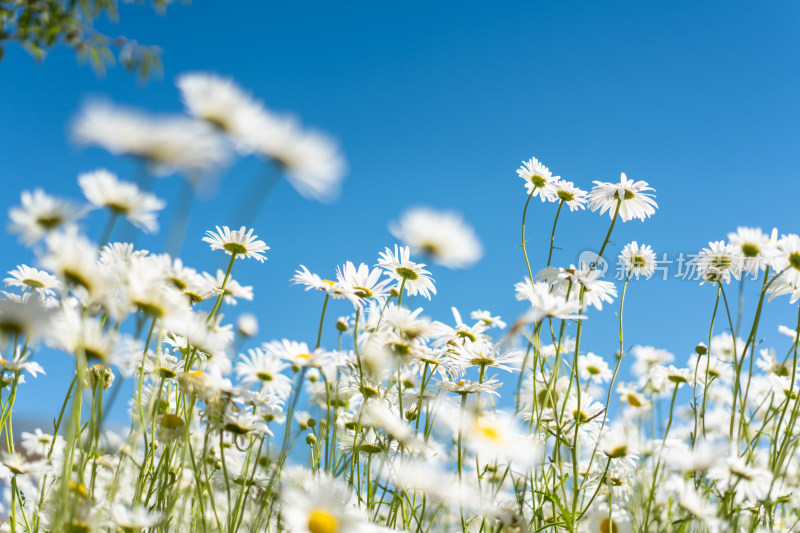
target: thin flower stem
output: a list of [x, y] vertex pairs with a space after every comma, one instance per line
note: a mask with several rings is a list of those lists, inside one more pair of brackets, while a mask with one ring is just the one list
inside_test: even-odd
[[559, 215], [565, 201], [561, 200], [558, 207], [554, 220], [550, 238], [550, 243], [547, 261], [546, 267], [550, 267], [552, 255], [554, 248], [554, 239], [556, 230], [556, 226], [559, 218]]
[[529, 259], [526, 248], [526, 237], [525, 233], [526, 223], [526, 217], [528, 206], [533, 195], [535, 191], [535, 188], [528, 196], [523, 211], [522, 220], [521, 241], [521, 245], [528, 273], [529, 279], [533, 280]]

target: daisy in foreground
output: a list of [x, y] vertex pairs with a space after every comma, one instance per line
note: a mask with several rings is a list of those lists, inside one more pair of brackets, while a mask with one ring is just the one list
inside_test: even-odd
[[409, 209], [403, 214], [398, 222], [390, 225], [390, 233], [409, 246], [413, 252], [427, 254], [434, 261], [449, 268], [468, 268], [475, 264], [483, 255], [483, 248], [473, 229], [464, 222], [461, 216], [451, 212], [441, 212], [423, 207]]
[[252, 228], [248, 230], [243, 226], [238, 230], [231, 231], [229, 227], [225, 226], [221, 228], [217, 226], [216, 233], [210, 230], [206, 232], [206, 236], [201, 240], [210, 244], [212, 250], [224, 250], [227, 254], [240, 258], [251, 257], [256, 259], [261, 262], [265, 262], [264, 252], [270, 248], [254, 234]]
[[330, 479], [324, 478], [307, 484], [306, 490], [291, 488], [285, 491], [282, 498], [282, 515], [288, 530], [297, 533], [358, 533], [373, 530], [366, 521], [363, 515], [358, 508], [354, 506], [346, 489]]

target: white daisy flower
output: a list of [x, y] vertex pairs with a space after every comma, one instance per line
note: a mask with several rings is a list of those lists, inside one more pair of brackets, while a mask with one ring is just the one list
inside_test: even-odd
[[269, 342], [263, 344], [263, 350], [270, 355], [284, 360], [298, 367], [318, 367], [328, 363], [331, 359], [330, 354], [321, 350], [311, 351], [306, 343], [282, 339], [283, 340]]
[[606, 361], [602, 358], [592, 352], [588, 352], [578, 356], [578, 364], [579, 374], [582, 380], [591, 381], [608, 382], [612, 377], [612, 373]]
[[629, 180], [625, 173], [621, 173], [620, 183], [614, 184], [606, 182], [594, 181], [595, 186], [590, 193], [589, 207], [593, 211], [600, 210], [601, 215], [608, 211], [612, 219], [619, 203], [619, 215], [623, 222], [635, 218], [642, 220], [654, 214], [657, 207], [656, 201], [652, 198], [653, 194], [645, 191], [654, 191], [646, 182]]
[[796, 234], [789, 234], [781, 237], [777, 244], [777, 250], [773, 262], [776, 271], [781, 272], [781, 280], [795, 289], [800, 288], [800, 237]]
[[60, 285], [59, 280], [51, 274], [45, 271], [30, 267], [26, 265], [18, 265], [16, 269], [8, 272], [12, 276], [3, 280], [6, 286], [12, 286], [30, 290], [32, 293], [38, 291], [45, 295], [52, 296]]
[[291, 391], [291, 378], [281, 373], [290, 366], [274, 355], [269, 355], [260, 348], [248, 349], [248, 355], [240, 354], [241, 361], [237, 363], [235, 369], [243, 384], [260, 384], [262, 390], [283, 399], [287, 398]]
[[373, 530], [362, 513], [354, 504], [347, 489], [328, 477], [322, 477], [311, 483], [306, 483], [303, 488], [289, 486], [282, 492], [281, 499], [282, 504], [281, 515], [287, 530], [296, 533], [366, 533]]
[[322, 201], [331, 201], [337, 197], [347, 166], [336, 143], [326, 135], [319, 132], [302, 129], [301, 125], [292, 117], [280, 116], [270, 112], [258, 113], [258, 120], [254, 122], [253, 131], [249, 133], [255, 142], [255, 151], [265, 156], [277, 164], [285, 173], [290, 184], [304, 197]]
[[727, 244], [723, 241], [717, 241], [715, 242], [709, 242], [709, 248], [704, 248], [698, 255], [696, 261], [698, 273], [702, 278], [701, 284], [707, 281], [714, 283], [721, 282], [730, 283], [732, 277], [739, 280], [744, 266], [743, 256], [738, 253], [733, 245]]
[[218, 290], [223, 292], [223, 300], [226, 305], [237, 305], [239, 299], [252, 301], [254, 296], [252, 286], [243, 286], [236, 280], [229, 276], [223, 290], [222, 286], [225, 279], [225, 271], [218, 269], [215, 277], [206, 272], [201, 273], [203, 277]]
[[490, 311], [486, 310], [475, 310], [470, 313], [470, 318], [484, 323], [487, 326], [492, 327], [496, 327], [500, 329], [505, 329], [507, 325], [501, 318], [501, 316], [493, 316]]
[[535, 283], [532, 287], [530, 299], [533, 308], [529, 310], [524, 317], [525, 321], [536, 324], [549, 317], [566, 320], [576, 320], [585, 319], [587, 316], [578, 313], [581, 309], [580, 303], [574, 299], [567, 300], [561, 295], [550, 291], [549, 285], [545, 283]]
[[85, 108], [73, 125], [73, 136], [78, 143], [99, 146], [116, 155], [128, 155], [144, 160], [155, 175], [164, 176], [180, 171], [195, 179], [217, 169], [228, 162], [229, 152], [224, 142], [206, 123], [187, 117], [154, 117], [104, 103], [93, 103]]
[[494, 412], [471, 413], [467, 410], [462, 410], [458, 415], [454, 413], [444, 417], [449, 422], [455, 432], [462, 432], [465, 446], [476, 454], [482, 462], [490, 464], [496, 461], [513, 463], [517, 468], [525, 468], [534, 464], [538, 453], [536, 441], [530, 435], [525, 435], [517, 420], [510, 414], [502, 411]]
[[563, 202], [569, 207], [570, 211], [578, 209], [585, 209], [588, 193], [580, 188], [575, 187], [573, 183], [565, 180], [558, 180], [551, 184], [554, 197], [554, 201]]
[[153, 511], [149, 510], [143, 506], [135, 507], [128, 507], [116, 502], [111, 508], [110, 514], [112, 520], [116, 525], [124, 530], [138, 530], [155, 527], [165, 519], [164, 514], [159, 511]]
[[522, 161], [522, 166], [517, 171], [518, 176], [525, 181], [525, 186], [526, 190], [529, 195], [538, 196], [543, 202], [554, 199], [554, 193], [551, 184], [559, 179], [554, 177], [547, 167], [534, 157], [526, 161]]
[[756, 274], [759, 269], [764, 269], [771, 262], [776, 251], [776, 243], [766, 234], [759, 228], [738, 227], [736, 233], [728, 233], [728, 240], [730, 244], [743, 258], [743, 266], [744, 270], [752, 274]]
[[664, 365], [674, 361], [674, 355], [669, 351], [661, 349], [657, 349], [652, 346], [646, 346], [636, 345], [631, 349], [631, 353], [635, 359], [632, 370], [634, 374], [640, 377], [646, 375], [651, 367], [658, 365]]
[[98, 253], [95, 245], [73, 227], [64, 232], [50, 234], [46, 239], [47, 251], [40, 261], [43, 267], [54, 273], [61, 279], [62, 283], [72, 288], [81, 287], [85, 289], [91, 294], [104, 289], [104, 277], [97, 261]]
[[262, 106], [232, 80], [210, 73], [197, 72], [184, 74], [178, 77], [176, 84], [181, 92], [181, 98], [189, 114], [206, 121], [232, 138], [241, 152], [246, 153], [252, 152], [258, 141], [252, 134], [258, 127], [258, 115], [265, 112]]
[[371, 269], [368, 265], [362, 263], [356, 268], [352, 261], [348, 261], [341, 267], [337, 267], [336, 274], [338, 282], [346, 291], [351, 292], [360, 300], [371, 298], [379, 299], [385, 297], [389, 294], [388, 284], [391, 283], [389, 279], [381, 280], [382, 270], [378, 268]]
[[9, 228], [11, 232], [20, 234], [21, 240], [28, 245], [33, 245], [47, 235], [59, 228], [68, 227], [83, 215], [83, 209], [71, 202], [50, 196], [41, 189], [37, 189], [32, 192], [24, 190], [21, 194], [21, 206], [10, 208], [9, 217], [11, 221]]
[[78, 179], [79, 184], [87, 200], [95, 206], [108, 208], [114, 214], [121, 215], [135, 226], [149, 233], [155, 233], [158, 229], [156, 212], [164, 208], [167, 203], [153, 195], [142, 191], [134, 184], [121, 181], [112, 173], [102, 168], [93, 172], [81, 174]]
[[648, 280], [654, 272], [656, 264], [656, 255], [649, 245], [639, 245], [636, 241], [632, 241], [624, 247], [619, 257], [619, 264], [622, 265], [626, 272], [632, 275], [638, 280], [640, 276], [644, 276]]
[[243, 259], [247, 257], [251, 257], [256, 259], [260, 262], [264, 262], [266, 259], [263, 254], [270, 249], [263, 241], [257, 240], [259, 236], [253, 235], [253, 228], [248, 230], [243, 226], [238, 230], [231, 231], [229, 227], [225, 226], [222, 227], [216, 226], [217, 232], [208, 231], [202, 241], [210, 244], [212, 250], [223, 250], [229, 255], [234, 255], [239, 258]]
[[410, 251], [407, 246], [399, 247], [395, 244], [394, 251], [387, 247], [379, 256], [378, 266], [384, 269], [391, 278], [397, 280], [398, 290], [402, 284], [410, 297], [419, 294], [429, 300], [431, 299], [431, 293], [436, 295], [436, 290], [429, 271], [425, 270], [425, 264], [412, 262], [410, 258]]
[[414, 253], [421, 253], [429, 255], [433, 261], [449, 268], [467, 268], [476, 263], [483, 256], [483, 248], [473, 229], [468, 226], [459, 215], [449, 212], [439, 212], [428, 208], [420, 207], [407, 210], [401, 217], [399, 222], [391, 224], [389, 229], [392, 234], [411, 248]]
[[723, 463], [709, 469], [709, 477], [716, 480], [718, 489], [724, 492], [731, 489], [733, 500], [736, 504], [747, 502], [754, 504], [764, 499], [768, 496], [774, 476], [770, 470], [753, 465], [748, 465], [745, 458], [737, 455], [731, 455]]
[[290, 280], [292, 284], [297, 284], [304, 285], [306, 291], [313, 289], [325, 291], [331, 297], [335, 299], [347, 299], [354, 305], [358, 305], [359, 299], [352, 290], [344, 286], [342, 283], [322, 278], [318, 275], [309, 271], [304, 265], [300, 265], [301, 270], [296, 270], [294, 275]]

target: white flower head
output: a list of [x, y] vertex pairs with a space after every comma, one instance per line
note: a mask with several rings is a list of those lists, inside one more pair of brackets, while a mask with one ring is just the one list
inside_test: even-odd
[[610, 216], [613, 220], [618, 208], [619, 215], [623, 222], [636, 218], [642, 221], [655, 213], [657, 206], [652, 193], [647, 191], [654, 191], [645, 181], [636, 181], [628, 179], [625, 173], [621, 173], [620, 183], [614, 184], [606, 182], [594, 181], [595, 186], [590, 193], [589, 207], [593, 211], [600, 210], [601, 215], [608, 211]]
[[231, 230], [226, 226], [221, 227], [216, 227], [217, 232], [208, 231], [202, 241], [210, 244], [212, 250], [223, 250], [229, 255], [234, 255], [238, 258], [242, 258], [251, 257], [256, 259], [260, 262], [264, 262], [266, 259], [263, 254], [270, 248], [254, 234], [252, 228], [248, 230], [243, 226], [238, 230]]
[[108, 208], [114, 215], [121, 215], [137, 227], [149, 233], [155, 233], [158, 228], [156, 212], [164, 208], [166, 203], [152, 194], [141, 191], [135, 184], [120, 181], [115, 174], [103, 169], [99, 169], [93, 172], [80, 175], [78, 179], [79, 184], [86, 198], [94, 206]]

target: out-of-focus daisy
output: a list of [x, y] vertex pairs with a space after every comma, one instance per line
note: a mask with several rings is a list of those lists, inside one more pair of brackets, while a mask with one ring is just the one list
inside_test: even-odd
[[723, 492], [731, 489], [733, 500], [738, 504], [746, 501], [754, 504], [766, 498], [769, 493], [773, 479], [773, 475], [770, 470], [753, 465], [748, 465], [745, 458], [732, 455], [723, 462], [710, 469], [709, 477], [716, 480], [718, 488]]
[[516, 419], [509, 414], [501, 411], [493, 412], [472, 413], [465, 410], [458, 416], [445, 417], [459, 422], [459, 426], [452, 428], [457, 431], [461, 430], [466, 447], [476, 453], [484, 463], [491, 463], [495, 461], [509, 462], [520, 468], [528, 467], [533, 464], [537, 455], [537, 446], [534, 440], [528, 436], [524, 436]]
[[656, 256], [652, 249], [649, 245], [639, 245], [636, 241], [632, 241], [624, 247], [619, 257], [619, 262], [625, 270], [637, 279], [642, 276], [648, 279], [652, 276], [656, 265]]
[[40, 292], [46, 295], [54, 295], [54, 289], [58, 288], [60, 284], [58, 279], [48, 272], [24, 265], [18, 265], [16, 269], [8, 272], [11, 276], [3, 280], [6, 286], [12, 286], [30, 290], [32, 292]]
[[646, 375], [650, 368], [657, 365], [664, 365], [674, 361], [674, 355], [669, 351], [661, 349], [657, 349], [651, 346], [646, 346], [636, 345], [631, 349], [631, 353], [635, 359], [632, 369], [635, 374], [640, 377]]
[[702, 278], [701, 283], [708, 281], [714, 283], [721, 282], [730, 283], [732, 277], [738, 280], [740, 278], [743, 266], [743, 257], [736, 250], [733, 246], [722, 241], [709, 242], [709, 248], [705, 248], [699, 253], [696, 261], [698, 273]]
[[587, 380], [592, 380], [602, 382], [607, 382], [612, 378], [612, 373], [606, 361], [599, 356], [591, 352], [578, 356], [578, 368], [581, 379]]
[[360, 511], [352, 502], [347, 489], [327, 477], [323, 477], [315, 482], [305, 484], [303, 488], [288, 487], [281, 495], [282, 507], [281, 514], [287, 530], [296, 533], [366, 533], [372, 530]]
[[431, 300], [431, 293], [436, 294], [436, 290], [429, 271], [423, 268], [427, 265], [420, 263], [416, 263], [410, 260], [410, 251], [407, 246], [399, 247], [395, 245], [393, 252], [389, 247], [379, 254], [379, 260], [377, 265], [385, 270], [389, 276], [398, 282], [398, 291], [401, 284], [405, 287], [406, 292], [411, 296], [420, 294], [427, 299]]
[[500, 329], [504, 329], [508, 325], [503, 321], [502, 321], [500, 316], [493, 316], [489, 311], [483, 310], [476, 310], [470, 313], [470, 318], [474, 320], [478, 320], [491, 327], [496, 327]]
[[21, 240], [28, 245], [32, 245], [56, 229], [69, 226], [83, 215], [83, 209], [69, 201], [55, 198], [46, 193], [41, 189], [37, 189], [32, 192], [24, 190], [21, 194], [21, 206], [10, 208], [9, 217], [11, 221], [9, 228], [11, 232], [20, 234]]
[[390, 225], [390, 233], [409, 246], [412, 251], [429, 255], [433, 261], [449, 268], [466, 268], [471, 266], [483, 256], [483, 248], [473, 229], [467, 225], [459, 215], [449, 212], [440, 212], [424, 207], [408, 209], [401, 217], [399, 221]]
[[564, 180], [558, 180], [551, 184], [554, 197], [554, 201], [564, 202], [572, 212], [577, 209], [585, 209], [585, 205], [587, 201], [587, 192], [577, 187], [571, 182]]
[[167, 203], [153, 195], [142, 191], [134, 184], [121, 181], [112, 173], [102, 168], [93, 172], [80, 175], [78, 181], [84, 195], [90, 203], [97, 207], [104, 207], [110, 209], [113, 214], [121, 215], [137, 227], [149, 233], [157, 232], [158, 226], [155, 212], [164, 208]]
[[626, 511], [614, 505], [610, 512], [607, 505], [597, 505], [595, 510], [591, 511], [587, 516], [585, 520], [587, 533], [629, 533], [633, 531], [633, 528], [630, 517]]
[[64, 284], [72, 288], [81, 287], [87, 290], [91, 294], [104, 288], [103, 275], [97, 261], [97, 250], [94, 244], [73, 228], [65, 232], [52, 233], [46, 240], [47, 252], [41, 259], [41, 264], [48, 270], [56, 274]]
[[595, 185], [590, 193], [589, 207], [593, 211], [600, 210], [601, 215], [608, 211], [612, 219], [619, 203], [619, 217], [624, 221], [636, 218], [642, 220], [654, 214], [657, 206], [652, 193], [648, 192], [653, 190], [645, 181], [636, 181], [628, 179], [625, 173], [621, 173], [620, 183], [614, 184], [606, 182], [594, 181]]
[[289, 182], [302, 196], [320, 201], [329, 201], [336, 198], [347, 166], [336, 143], [325, 134], [311, 130], [305, 130], [293, 117], [277, 115], [271, 112], [258, 113], [259, 120], [252, 125], [254, 131], [249, 134], [255, 142], [255, 151], [265, 156], [274, 162], [284, 171]]
[[164, 176], [177, 171], [185, 172], [191, 177], [196, 178], [215, 170], [227, 162], [229, 154], [224, 142], [206, 123], [187, 117], [154, 117], [104, 103], [92, 103], [85, 108], [73, 125], [73, 134], [76, 141], [82, 144], [97, 145], [116, 155], [128, 155], [144, 160], [153, 174]]
[[158, 511], [151, 511], [142, 506], [136, 507], [129, 507], [116, 503], [111, 508], [110, 514], [113, 521], [116, 525], [124, 530], [139, 530], [154, 527], [161, 523], [164, 519], [164, 514]]
[[554, 177], [547, 167], [534, 157], [527, 161], [523, 161], [521, 166], [517, 171], [518, 176], [525, 181], [525, 188], [529, 195], [537, 196], [543, 201], [552, 200], [554, 196], [553, 190], [551, 184], [556, 181], [559, 177]]
[[225, 226], [221, 227], [216, 227], [217, 232], [208, 231], [202, 241], [210, 244], [212, 250], [223, 250], [229, 255], [234, 255], [238, 258], [242, 258], [251, 257], [256, 259], [260, 262], [264, 262], [266, 259], [263, 254], [270, 248], [254, 234], [252, 228], [248, 230], [243, 226], [238, 230], [231, 231], [229, 227]]
[[232, 138], [241, 152], [251, 152], [259, 139], [252, 136], [258, 127], [257, 122], [259, 114], [264, 113], [263, 107], [232, 80], [212, 73], [197, 72], [183, 74], [178, 78], [176, 83], [181, 93], [181, 98], [189, 114], [206, 121]]

